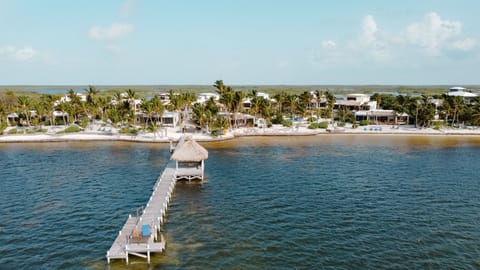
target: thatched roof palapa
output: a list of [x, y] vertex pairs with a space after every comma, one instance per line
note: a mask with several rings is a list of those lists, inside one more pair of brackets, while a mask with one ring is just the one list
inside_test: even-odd
[[208, 159], [208, 151], [203, 147], [196, 142], [188, 138], [182, 143], [181, 143], [175, 147], [175, 150], [170, 159], [177, 161], [182, 162], [199, 162]]

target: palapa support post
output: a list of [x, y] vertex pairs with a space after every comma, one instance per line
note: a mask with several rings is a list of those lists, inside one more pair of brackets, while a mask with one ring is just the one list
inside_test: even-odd
[[149, 265], [150, 263], [150, 245], [147, 244], [147, 261]]

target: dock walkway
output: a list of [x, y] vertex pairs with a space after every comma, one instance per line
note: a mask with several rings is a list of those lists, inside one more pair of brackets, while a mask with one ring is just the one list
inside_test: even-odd
[[139, 256], [146, 259], [150, 263], [150, 253], [155, 252], [162, 252], [165, 248], [165, 241], [160, 232], [160, 228], [163, 222], [164, 217], [174, 189], [176, 181], [175, 175], [176, 171], [175, 161], [169, 161], [164, 171], [158, 178], [148, 202], [139, 216], [129, 216], [125, 224], [117, 236], [111, 247], [107, 252], [107, 260], [110, 264], [111, 259], [125, 259], [128, 264], [129, 255]]
[[165, 241], [161, 232], [161, 226], [177, 180], [185, 179], [189, 181], [196, 179], [203, 181], [204, 173], [204, 160], [208, 158], [208, 151], [189, 138], [182, 137], [174, 148], [171, 144], [170, 149], [173, 153], [163, 172], [158, 178], [153, 188], [153, 191], [144, 209], [138, 210], [135, 216], [129, 215], [128, 219], [123, 227], [119, 232], [110, 249], [108, 250], [106, 255], [108, 263], [113, 259], [125, 259], [128, 265], [129, 255], [145, 258], [149, 264], [151, 253], [162, 252], [165, 248]]

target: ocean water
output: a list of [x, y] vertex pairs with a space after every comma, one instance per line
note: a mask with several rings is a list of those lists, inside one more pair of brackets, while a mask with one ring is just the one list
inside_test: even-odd
[[147, 265], [143, 259], [133, 259], [128, 266], [122, 261], [106, 262], [105, 254], [130, 212], [146, 203], [156, 179], [169, 158], [168, 145], [111, 142], [20, 144], [0, 144], [0, 269], [480, 269], [480, 137], [440, 137], [327, 135], [323, 136], [279, 138], [245, 138], [222, 142], [202, 144], [210, 151], [206, 166], [207, 181], [203, 184], [178, 184], [163, 229], [167, 244], [166, 253], [152, 256], [152, 264]]

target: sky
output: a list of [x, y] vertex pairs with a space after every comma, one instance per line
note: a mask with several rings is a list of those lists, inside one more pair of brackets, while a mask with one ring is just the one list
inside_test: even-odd
[[410, 85], [469, 85], [480, 84], [479, 68], [480, 62], [480, 0], [409, 0], [395, 1], [373, 0], [343, 0], [329, 1], [307, 0], [103, 0], [0, 0], [0, 85], [124, 85], [211, 84], [220, 78], [228, 85], [261, 85], [266, 84], [319, 85], [344, 84], [359, 85], [375, 84]]

